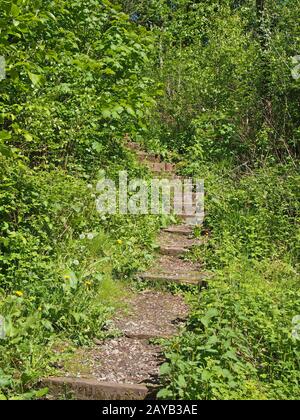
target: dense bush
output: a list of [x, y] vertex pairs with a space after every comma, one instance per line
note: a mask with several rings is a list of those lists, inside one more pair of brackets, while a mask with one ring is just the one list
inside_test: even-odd
[[152, 258], [153, 238], [161, 223], [156, 217], [98, 216], [95, 205], [95, 184], [104, 171], [117, 181], [119, 170], [127, 169], [132, 177], [147, 175], [123, 145], [125, 134], [177, 162], [182, 174], [206, 178], [206, 209], [205, 230], [210, 239], [190, 255], [216, 274], [208, 288], [192, 298], [192, 312], [185, 332], [166, 347], [168, 362], [161, 367], [165, 385], [160, 397], [196, 399], [299, 398], [299, 342], [292, 337], [292, 318], [299, 313], [299, 281], [296, 271], [299, 255], [298, 159], [299, 155], [299, 81], [292, 77], [293, 57], [299, 54], [299, 1], [263, 1], [169, 0], [125, 1], [71, 0], [0, 0], [0, 48], [6, 62], [6, 77], [0, 83], [0, 399], [40, 397], [42, 393], [34, 393], [36, 380], [47, 372], [67, 343], [87, 343], [91, 338], [107, 336], [105, 325], [123, 289], [121, 281], [147, 265]]
[[292, 77], [293, 57], [299, 55], [299, 2], [295, 0], [286, 2], [263, 0], [263, 14], [257, 8], [254, 0], [236, 2], [229, 1], [201, 0], [193, 3], [189, 0], [167, 1], [150, 0], [146, 2], [124, 1], [129, 11], [136, 11], [133, 18], [142, 25], [149, 27], [157, 34], [157, 65], [152, 73], [163, 86], [164, 90], [151, 125], [150, 142], [154, 136], [171, 149], [190, 154], [191, 158], [207, 161], [216, 160], [229, 155], [237, 161], [248, 161], [252, 164], [289, 160], [299, 154], [299, 82]]
[[164, 91], [150, 120], [150, 129], [145, 141], [149, 148], [165, 153], [170, 150], [183, 175], [196, 176], [204, 179], [206, 195], [204, 231], [210, 238], [191, 255], [215, 274], [209, 285], [193, 303], [189, 325], [182, 335], [166, 347], [167, 362], [162, 368], [166, 386], [160, 393], [161, 398], [192, 399], [273, 399], [299, 399], [299, 341], [292, 338], [292, 318], [299, 314], [299, 281], [296, 270], [299, 260], [299, 79], [292, 77], [293, 57], [299, 54], [299, 2], [262, 1], [201, 1], [180, 0], [171, 2], [154, 0], [138, 2], [131, 0], [123, 2], [136, 22], [151, 29], [157, 35], [157, 65], [151, 73], [161, 84]]
[[0, 398], [10, 397], [15, 393], [30, 397], [25, 391], [33, 387], [38, 377], [46, 373], [49, 362], [57, 357], [54, 350], [58, 340], [71, 340], [76, 343], [85, 343], [93, 338], [106, 336], [105, 325], [119, 296], [123, 294], [122, 285], [112, 279], [124, 279], [150, 261], [154, 234], [159, 226], [158, 218], [102, 217], [96, 212], [95, 187], [100, 169], [116, 180], [119, 169], [127, 169], [133, 177], [143, 173], [122, 144], [125, 133], [129, 132], [132, 137], [144, 130], [144, 116], [151, 107], [155, 93], [151, 80], [142, 73], [151, 58], [152, 37], [145, 29], [135, 27], [124, 13], [107, 1], [1, 1], [0, 9], [0, 39], [1, 51], [6, 61], [6, 78], [0, 81], [0, 312], [1, 319], [0, 358]]
[[209, 241], [195, 251], [193, 257], [202, 262], [207, 268], [216, 272], [208, 288], [192, 300], [192, 312], [187, 329], [181, 337], [171, 342], [166, 351], [168, 362], [163, 366], [161, 371], [166, 380], [165, 387], [160, 394], [162, 398], [197, 399], [299, 399], [299, 341], [292, 337], [292, 319], [300, 313], [299, 300], [300, 287], [299, 276], [296, 269], [299, 257], [299, 207], [298, 194], [299, 176], [294, 168], [285, 165], [240, 173], [240, 168], [231, 169], [229, 162], [223, 164], [198, 167], [187, 165], [186, 171], [203, 176], [206, 180], [206, 209], [205, 228], [209, 233]]
[[187, 330], [182, 336], [171, 343], [167, 350], [168, 363], [162, 366], [161, 371], [167, 378], [166, 388], [159, 393], [162, 398], [191, 399], [299, 399], [299, 370], [300, 342], [292, 337], [293, 326], [292, 319], [300, 313], [300, 297], [299, 280], [293, 268], [279, 261], [252, 262], [239, 260], [230, 264], [225, 270], [217, 273], [208, 290], [202, 291], [199, 302], [198, 298], [194, 300], [193, 309]]
[[195, 167], [187, 168], [206, 180], [205, 226], [211, 233], [210, 241], [201, 250], [200, 255], [206, 252], [205, 259], [209, 267], [219, 267], [228, 264], [232, 258], [243, 255], [250, 259], [280, 258], [295, 264], [299, 256], [299, 198], [298, 193], [299, 177], [298, 173], [293, 166], [279, 165], [272, 167], [266, 167], [253, 171], [246, 170], [240, 173], [240, 168], [233, 168], [223, 163], [223, 169], [214, 165], [200, 169], [194, 172]]
[[143, 129], [143, 117], [152, 102], [151, 91], [151, 81], [141, 73], [147, 64], [151, 50], [151, 38], [143, 28], [133, 27], [126, 15], [112, 7], [111, 3], [92, 0], [84, 2], [80, 0], [67, 3], [63, 1], [24, 1], [16, 3], [3, 0], [1, 4], [0, 18], [3, 25], [0, 34], [1, 51], [6, 60], [6, 79], [1, 82], [2, 138], [9, 138], [9, 144], [18, 147], [22, 153], [30, 158], [30, 165], [55, 163], [69, 169], [83, 165], [85, 170], [91, 172], [97, 166], [112, 160], [116, 161], [119, 140], [129, 131], [132, 135], [137, 131]]

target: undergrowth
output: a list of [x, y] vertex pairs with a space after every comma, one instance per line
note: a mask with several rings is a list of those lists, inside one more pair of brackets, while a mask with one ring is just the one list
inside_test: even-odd
[[200, 294], [194, 293], [191, 301], [192, 309], [186, 329], [181, 336], [170, 342], [166, 347], [167, 362], [161, 368], [164, 387], [159, 394], [160, 398], [189, 399], [299, 399], [299, 373], [300, 341], [292, 334], [296, 326], [293, 321], [300, 313], [300, 284], [297, 266], [299, 255], [299, 212], [297, 196], [299, 177], [298, 172], [287, 166], [266, 167], [244, 173], [238, 173], [227, 165], [210, 166], [200, 165], [197, 175], [203, 174], [206, 181], [206, 216], [203, 230], [209, 233], [209, 240], [194, 250], [191, 258], [202, 263], [207, 268], [214, 272], [213, 278], [208, 281], [208, 289], [203, 289]]

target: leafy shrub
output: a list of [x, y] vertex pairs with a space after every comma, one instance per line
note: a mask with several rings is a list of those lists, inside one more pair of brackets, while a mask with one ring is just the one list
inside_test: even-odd
[[299, 301], [299, 275], [294, 267], [298, 262], [299, 231], [298, 226], [299, 210], [297, 196], [299, 177], [296, 171], [287, 165], [266, 168], [243, 173], [233, 169], [227, 161], [222, 164], [206, 167], [201, 164], [187, 166], [186, 172], [200, 174], [206, 179], [206, 209], [205, 228], [209, 232], [209, 241], [195, 251], [193, 258], [201, 260], [208, 268], [216, 270], [208, 288], [192, 300], [192, 311], [186, 331], [166, 347], [167, 363], [162, 366], [161, 374], [165, 379], [165, 388], [160, 391], [160, 398], [192, 399], [299, 399], [299, 343], [292, 335], [292, 319], [300, 313]]
[[6, 78], [1, 80], [0, 151], [0, 315], [5, 327], [5, 338], [0, 337], [0, 398], [11, 398], [15, 393], [27, 396], [39, 376], [46, 373], [49, 362], [57, 357], [54, 348], [57, 340], [70, 340], [78, 344], [86, 343], [94, 337], [106, 337], [105, 325], [119, 296], [123, 293], [121, 283], [114, 280], [125, 278], [149, 262], [153, 236], [160, 224], [158, 219], [139, 218], [102, 217], [96, 212], [94, 186], [98, 179], [98, 170], [106, 170], [109, 177], [115, 179], [119, 170], [128, 168], [133, 176], [144, 173], [123, 146], [124, 135], [129, 132], [132, 138], [145, 130], [144, 122], [145, 116], [154, 103], [156, 89], [152, 81], [144, 73], [152, 53], [152, 34], [143, 28], [135, 26], [118, 6], [106, 1], [100, 2], [95, 0], [53, 1], [30, 0], [18, 1], [2, 0], [0, 11], [1, 28], [0, 35], [1, 54], [6, 60]]
[[78, 0], [68, 3], [64, 1], [55, 2], [51, 0], [31, 2], [27, 0], [17, 4], [11, 1], [3, 1], [0, 16], [4, 28], [0, 34], [0, 42], [2, 53], [6, 60], [6, 79], [1, 81], [1, 105], [2, 111], [0, 123], [7, 143], [17, 147], [30, 159], [30, 165], [45, 164], [58, 164], [66, 168], [93, 172], [95, 165], [102, 165], [118, 158], [119, 142], [127, 131], [132, 135], [143, 129], [143, 118], [153, 103], [154, 88], [150, 79], [140, 74], [148, 66], [152, 37], [142, 28], [134, 27], [125, 14], [119, 11], [108, 1], [100, 2], [93, 0], [86, 1]]
[[299, 370], [300, 342], [292, 337], [292, 318], [300, 313], [300, 298], [299, 279], [293, 268], [279, 261], [249, 262], [245, 260], [237, 260], [224, 270], [217, 273], [209, 288], [201, 293], [200, 300], [195, 298], [187, 330], [182, 336], [172, 341], [167, 349], [168, 362], [162, 366], [161, 371], [166, 380], [166, 386], [160, 393], [160, 398], [191, 399], [299, 399]]
[[54, 171], [30, 169], [22, 161], [1, 157], [0, 210], [1, 215], [0, 268], [0, 314], [5, 321], [5, 339], [0, 339], [1, 355], [0, 368], [3, 372], [3, 377], [10, 375], [12, 379], [7, 386], [0, 387], [6, 395], [10, 395], [9, 389], [24, 393], [47, 368], [48, 361], [56, 358], [52, 346], [58, 338], [71, 340], [80, 345], [95, 337], [106, 337], [105, 327], [118, 297], [122, 295], [122, 284], [112, 281], [112, 277], [124, 279], [150, 262], [153, 238], [160, 225], [159, 218], [143, 217], [136, 219], [131, 217], [123, 218], [119, 216], [100, 217], [96, 210], [94, 188], [82, 179], [66, 174], [62, 169]]
[[227, 264], [234, 258], [245, 254], [249, 259], [280, 258], [285, 259], [296, 263], [298, 258], [299, 230], [299, 210], [298, 193], [299, 175], [293, 166], [281, 165], [274, 167], [265, 167], [254, 171], [248, 170], [241, 172], [241, 168], [234, 169], [227, 163], [222, 166], [218, 165], [201, 166], [191, 164], [187, 169], [187, 174], [191, 171], [199, 177], [204, 178], [206, 194], [205, 205], [205, 226], [211, 233], [210, 241], [199, 252], [199, 257], [205, 260], [208, 266], [218, 268]]

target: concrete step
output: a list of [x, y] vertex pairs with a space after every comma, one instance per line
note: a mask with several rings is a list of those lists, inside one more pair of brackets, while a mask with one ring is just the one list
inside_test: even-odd
[[203, 213], [200, 215], [195, 216], [195, 214], [191, 215], [185, 214], [179, 216], [181, 219], [185, 221], [186, 225], [193, 226], [199, 226], [203, 225], [204, 217], [204, 213]]
[[207, 286], [207, 281], [209, 278], [209, 273], [185, 273], [187, 274], [181, 273], [177, 274], [169, 273], [149, 273], [145, 272], [138, 275], [138, 278], [142, 280], [154, 282], [169, 283], [181, 284], [194, 285], [198, 285]]
[[169, 339], [173, 337], [173, 335], [163, 334], [136, 333], [127, 333], [127, 331], [124, 335], [128, 338], [131, 339], [144, 340], [151, 341], [149, 340], [162, 339]]
[[154, 161], [149, 161], [149, 159], [146, 159], [143, 161], [150, 170], [155, 174], [162, 176], [162, 174], [164, 178], [177, 179], [182, 179], [175, 176], [175, 165], [171, 164], [172, 163], [161, 162], [153, 160]]
[[159, 251], [161, 255], [179, 256], [183, 255], [187, 253], [189, 249], [184, 247], [178, 246], [160, 246]]
[[175, 172], [176, 170], [176, 165], [171, 163], [166, 162], [165, 165], [165, 171], [168, 172]]
[[181, 235], [190, 236], [193, 234], [193, 230], [190, 226], [184, 225], [174, 225], [176, 226], [171, 226], [167, 228], [163, 229], [163, 231], [168, 233], [177, 234]]
[[129, 149], [134, 151], [141, 150], [141, 146], [137, 143], [129, 141], [127, 142], [126, 143], [126, 147]]
[[143, 163], [161, 163], [160, 160], [159, 156], [158, 156], [154, 154], [149, 153], [142, 151], [138, 151], [137, 154], [137, 156], [140, 162]]
[[77, 400], [136, 400], [155, 399], [155, 389], [142, 384], [129, 384], [105, 382], [101, 382], [91, 378], [59, 377], [51, 377], [53, 378], [42, 379], [40, 386], [49, 388], [49, 394], [51, 398], [60, 399], [63, 397], [68, 398], [74, 398]]

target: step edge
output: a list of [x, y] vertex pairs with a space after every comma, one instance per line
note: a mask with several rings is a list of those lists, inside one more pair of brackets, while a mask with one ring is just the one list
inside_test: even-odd
[[98, 400], [99, 398], [107, 400], [132, 399], [130, 400], [139, 399], [148, 399], [149, 395], [156, 389], [155, 385], [152, 386], [144, 383], [138, 384], [122, 383], [118, 382], [100, 381], [94, 378], [80, 378], [69, 376], [71, 377], [54, 377], [44, 378], [40, 380], [40, 386], [47, 387], [49, 388], [49, 394], [54, 396], [59, 395], [60, 389], [63, 388], [74, 394], [77, 399], [93, 400]]

